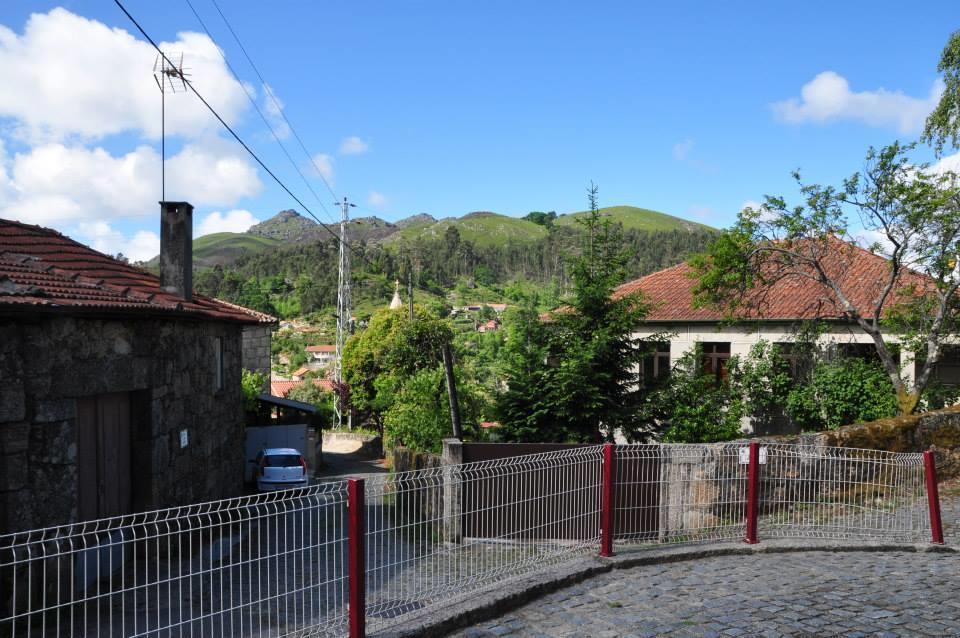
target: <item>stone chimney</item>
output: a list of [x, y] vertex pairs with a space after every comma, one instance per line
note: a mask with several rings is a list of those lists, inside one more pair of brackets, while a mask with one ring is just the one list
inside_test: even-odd
[[192, 300], [192, 205], [186, 202], [174, 202], [162, 201], [161, 207], [160, 283], [163, 290], [188, 301]]

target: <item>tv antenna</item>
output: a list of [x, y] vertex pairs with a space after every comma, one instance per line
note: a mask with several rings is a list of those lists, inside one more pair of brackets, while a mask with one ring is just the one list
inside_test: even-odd
[[153, 68], [153, 76], [161, 92], [161, 158], [162, 192], [161, 201], [166, 201], [165, 192], [165, 95], [168, 90], [172, 93], [187, 91], [187, 78], [190, 74], [185, 72], [183, 64], [183, 53], [180, 53], [179, 65], [175, 65], [169, 56], [161, 52], [156, 56]]

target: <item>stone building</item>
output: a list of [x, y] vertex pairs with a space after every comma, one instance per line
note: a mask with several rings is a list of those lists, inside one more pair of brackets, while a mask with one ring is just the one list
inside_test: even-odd
[[160, 278], [97, 252], [51, 230], [0, 219], [0, 533], [65, 523], [238, 495], [241, 489], [245, 464], [243, 416], [240, 383], [244, 329], [269, 329], [270, 317], [192, 293], [192, 207], [184, 202], [161, 203], [161, 273]]

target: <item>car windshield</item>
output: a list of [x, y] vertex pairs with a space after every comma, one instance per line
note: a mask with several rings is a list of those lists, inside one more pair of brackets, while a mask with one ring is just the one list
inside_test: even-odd
[[301, 467], [300, 457], [297, 455], [283, 454], [285, 455], [268, 455], [264, 456], [264, 467]]

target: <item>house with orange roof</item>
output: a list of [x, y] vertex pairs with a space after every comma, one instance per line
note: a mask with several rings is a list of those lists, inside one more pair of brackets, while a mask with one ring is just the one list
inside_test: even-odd
[[244, 413], [241, 389], [243, 330], [269, 328], [276, 323], [272, 317], [194, 293], [192, 286], [192, 206], [182, 202], [162, 202], [160, 277], [102, 254], [51, 229], [0, 219], [0, 534], [235, 496], [241, 492], [244, 472]]
[[310, 356], [312, 364], [318, 367], [323, 367], [332, 364], [336, 357], [336, 346], [324, 344], [322, 345], [316, 345], [306, 346], [305, 351]]
[[[695, 304], [696, 273], [690, 263], [682, 263], [623, 284], [613, 292], [618, 297], [638, 293], [650, 309], [645, 319], [633, 335], [640, 339], [664, 333], [671, 336], [658, 344], [655, 355], [644, 363], [644, 376], [657, 377], [669, 371], [670, 367], [699, 344], [702, 348], [704, 370], [725, 378], [729, 358], [746, 355], [761, 340], [781, 345], [788, 356], [798, 328], [806, 322], [816, 322], [821, 331], [821, 345], [850, 355], [876, 357], [873, 341], [845, 312], [835, 292], [812, 277], [800, 274], [778, 278], [770, 285], [750, 291], [741, 312], [732, 323], [720, 308]], [[830, 256], [824, 262], [843, 295], [859, 310], [872, 309], [889, 277], [889, 263], [884, 257], [839, 240], [829, 243]], [[936, 372], [939, 381], [951, 384], [960, 383], [960, 348], [947, 345]], [[921, 274], [909, 273], [898, 284], [890, 297], [891, 301], [899, 294], [910, 294], [927, 284]], [[906, 377], [916, 373], [914, 353], [904, 350], [898, 354]], [[889, 343], [898, 343], [897, 335], [884, 335]]]

